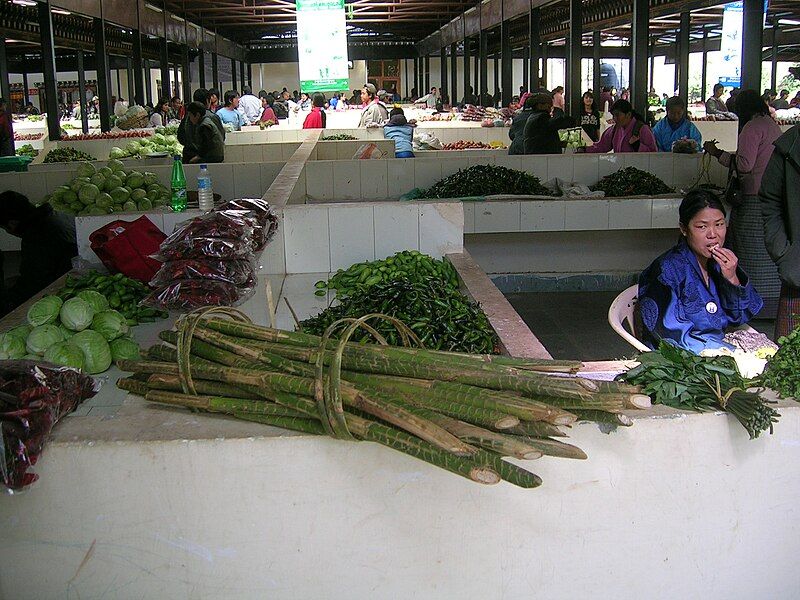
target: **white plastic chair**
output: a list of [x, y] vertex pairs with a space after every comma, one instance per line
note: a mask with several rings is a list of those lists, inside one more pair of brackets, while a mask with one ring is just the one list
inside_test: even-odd
[[635, 308], [637, 303], [638, 285], [634, 284], [620, 293], [614, 300], [611, 305], [608, 312], [608, 321], [614, 331], [640, 352], [644, 352], [651, 350], [637, 338], [634, 323]]
[[[620, 293], [614, 300], [611, 305], [608, 312], [608, 321], [614, 331], [638, 350], [644, 352], [651, 350], [636, 337], [634, 322], [635, 309], [637, 302], [638, 285], [634, 284]], [[746, 323], [731, 329], [739, 329], [749, 331], [756, 331]]]

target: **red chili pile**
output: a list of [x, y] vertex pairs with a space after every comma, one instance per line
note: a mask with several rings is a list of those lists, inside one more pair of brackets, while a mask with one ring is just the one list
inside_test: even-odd
[[456, 150], [479, 149], [491, 149], [492, 147], [488, 144], [477, 141], [459, 140], [459, 141], [446, 144], [442, 145], [442, 150]]
[[39, 140], [43, 137], [43, 133], [30, 134], [26, 134], [14, 133], [14, 141], [34, 141]]
[[123, 131], [112, 133], [113, 132], [83, 134], [79, 134], [72, 136], [62, 136], [61, 140], [66, 141], [104, 140], [110, 139], [133, 138], [143, 138], [152, 136], [150, 132], [138, 130], [132, 131]]
[[0, 474], [4, 486], [10, 490], [18, 490], [38, 480], [38, 475], [29, 472], [29, 468], [35, 465], [54, 425], [64, 416], [75, 409], [80, 403], [96, 394], [95, 384], [92, 378], [81, 373], [77, 370], [31, 361], [22, 360], [18, 361], [0, 361], [0, 446], [4, 450], [0, 458]]

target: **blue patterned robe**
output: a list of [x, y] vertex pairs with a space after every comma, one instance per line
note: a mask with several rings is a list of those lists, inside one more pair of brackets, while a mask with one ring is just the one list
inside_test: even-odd
[[638, 303], [645, 331], [642, 342], [654, 349], [660, 339], [699, 354], [704, 349], [730, 347], [722, 341], [726, 328], [746, 323], [762, 309], [763, 301], [750, 283], [745, 273], [740, 268], [737, 274], [742, 285], [736, 286], [727, 281], [722, 275], [718, 264], [711, 259], [708, 266], [709, 276], [708, 287], [704, 282], [697, 257], [682, 239], [677, 245], [656, 259], [639, 277]]

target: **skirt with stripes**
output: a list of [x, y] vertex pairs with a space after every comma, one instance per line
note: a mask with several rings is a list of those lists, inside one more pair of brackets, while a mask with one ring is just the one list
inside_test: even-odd
[[793, 330], [800, 325], [800, 288], [794, 288], [784, 283], [782, 286], [777, 312], [777, 316], [775, 326], [775, 339], [787, 335]]
[[732, 209], [729, 227], [729, 240], [728, 245], [738, 258], [740, 267], [744, 270], [752, 284], [764, 301], [764, 307], [757, 318], [775, 318], [781, 290], [781, 282], [779, 278], [777, 266], [767, 252], [764, 239], [763, 221], [758, 195], [744, 195], [740, 204]]

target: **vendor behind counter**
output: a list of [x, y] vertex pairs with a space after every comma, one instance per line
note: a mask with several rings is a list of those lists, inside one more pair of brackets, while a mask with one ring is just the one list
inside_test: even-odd
[[11, 191], [0, 193], [0, 227], [10, 234], [21, 239], [21, 258], [18, 278], [12, 286], [6, 288], [3, 256], [0, 252], [0, 314], [4, 315], [49, 285], [72, 268], [72, 258], [77, 255], [76, 237], [74, 223], [59, 217], [48, 203], [34, 207], [24, 195]]

